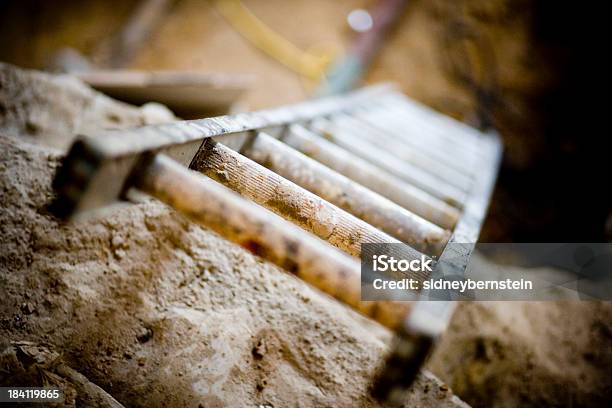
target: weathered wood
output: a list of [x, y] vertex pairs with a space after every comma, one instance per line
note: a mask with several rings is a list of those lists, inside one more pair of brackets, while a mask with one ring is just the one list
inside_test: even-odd
[[164, 202], [197, 223], [211, 229], [230, 241], [275, 264], [342, 302], [393, 330], [401, 328], [412, 306], [411, 302], [364, 302], [360, 300], [361, 287], [359, 262], [276, 215], [241, 197], [234, 192], [205, 176], [184, 167], [162, 154], [148, 156], [138, 165], [139, 172], [132, 177], [134, 187]]
[[260, 133], [247, 143], [241, 152], [251, 159], [268, 168], [274, 172], [348, 212], [418, 250], [430, 255], [440, 255], [450, 236], [449, 232], [412, 213], [374, 192], [356, 183], [342, 175], [264, 133]]
[[[332, 122], [346, 125], [351, 130], [351, 134], [364, 140], [370, 143], [384, 145], [390, 153], [422, 170], [424, 170], [438, 178], [443, 182], [451, 185], [463, 191], [467, 191], [471, 188], [473, 181], [472, 177], [464, 173], [465, 169], [455, 168], [452, 165], [452, 161], [434, 158], [430, 156], [420, 148], [408, 144], [402, 139], [397, 137], [394, 133], [387, 131], [382, 131], [375, 127], [371, 127], [356, 117], [344, 114], [334, 116]], [[397, 126], [395, 130], [402, 131], [401, 127]]]
[[317, 119], [310, 124], [312, 130], [321, 134], [327, 139], [375, 165], [395, 174], [412, 185], [436, 197], [453, 206], [460, 207], [464, 201], [466, 196], [465, 192], [449, 184], [442, 181], [433, 175], [398, 158], [384, 148], [384, 143], [375, 144], [361, 140], [352, 133], [351, 129], [337, 123], [333, 123], [325, 119]]
[[412, 143], [435, 157], [444, 157], [449, 158], [459, 166], [470, 166], [469, 171], [473, 173], [474, 167], [483, 156], [481, 151], [476, 147], [482, 135], [476, 130], [449, 117], [411, 101], [402, 95], [396, 95], [389, 94], [381, 98], [376, 106], [360, 115], [364, 119], [370, 118], [371, 122], [374, 126], [390, 132], [408, 143]]
[[457, 145], [456, 141], [451, 143], [444, 138], [437, 137], [437, 131], [432, 132], [428, 124], [423, 124], [418, 121], [413, 121], [411, 117], [403, 118], [400, 112], [391, 106], [383, 105], [363, 112], [359, 117], [359, 121], [394, 138], [426, 155], [468, 175], [473, 176], [474, 167], [477, 161], [475, 153], [467, 150], [461, 144]]
[[[208, 140], [200, 150], [193, 162], [191, 167], [274, 212], [284, 218], [291, 221], [351, 255], [359, 257], [362, 243], [396, 243], [400, 242], [369, 224], [355, 217], [318, 196], [306, 190], [235, 151], [213, 140]], [[407, 258], [418, 259], [421, 254], [416, 251], [405, 254]]]
[[[384, 369], [380, 370], [372, 388], [375, 398], [393, 405], [400, 405], [403, 391], [409, 387], [418, 373], [415, 367], [420, 367], [448, 326], [457, 303], [455, 299], [444, 300], [437, 298], [426, 291], [422, 291], [420, 301], [416, 303], [413, 311], [406, 319], [385, 362]], [[476, 169], [477, 178], [474, 189], [465, 204], [465, 213], [454, 230], [451, 240], [445, 249], [431, 277], [437, 279], [448, 277], [452, 279], [462, 275], [466, 268], [478, 238], [494, 186], [501, 159], [502, 146], [498, 134], [491, 134], [474, 140], [478, 154], [483, 156]]]
[[232, 104], [247, 90], [252, 81], [253, 77], [241, 74], [216, 74], [193, 71], [148, 71], [122, 70], [105, 70], [98, 69], [89, 71], [75, 72], [71, 74], [94, 88], [114, 98], [134, 104], [141, 105], [150, 102], [157, 102], [166, 105], [176, 114], [183, 118], [191, 118], [227, 112]]
[[371, 164], [365, 160], [326, 140], [319, 135], [300, 125], [292, 125], [281, 139], [286, 144], [354, 181], [387, 198], [399, 205], [445, 229], [452, 229], [458, 220], [460, 215], [458, 210], [435, 197], [407, 183], [393, 174]]
[[[343, 189], [345, 179], [311, 171], [319, 164], [306, 165], [303, 176], [288, 162], [296, 153], [284, 146], [272, 150], [292, 153], [276, 162], [266, 149], [279, 143], [266, 137], [254, 139], [270, 143], [259, 152], [251, 151], [259, 145], [244, 145], [251, 133], [270, 133], [330, 168], [388, 197], [423, 217], [453, 229], [452, 243], [468, 243], [466, 248], [445, 246], [440, 261], [433, 264], [435, 274], [459, 274], [464, 270], [483, 219], [499, 161], [501, 145], [498, 138], [489, 136], [420, 107], [411, 105], [384, 87], [267, 111], [104, 133], [93, 137], [83, 137], [76, 141], [55, 178], [54, 187], [58, 197], [54, 213], [66, 217], [85, 210], [99, 208], [120, 200], [135, 187], [170, 205], [196, 222], [292, 273], [398, 333], [400, 340], [374, 389], [381, 399], [399, 395], [399, 389], [408, 385], [433, 344], [450, 319], [454, 305], [450, 302], [431, 302], [424, 292], [419, 303], [361, 302], [360, 265], [355, 259], [253, 202], [246, 200], [208, 177], [185, 168], [190, 165], [199, 168], [200, 159], [204, 159], [206, 173], [256, 201], [276, 210], [291, 220], [355, 254], [361, 242], [394, 243], [395, 239], [238, 153], [261, 154], [260, 162], [274, 161], [278, 171], [345, 207], [357, 203], [367, 209], [370, 202], [343, 201], [342, 193], [328, 190], [334, 186], [317, 186], [315, 181], [327, 177]], [[435, 167], [424, 163], [408, 163], [384, 144], [391, 140], [424, 152], [430, 159], [440, 158], [445, 166], [474, 179], [473, 185], [457, 188], [456, 180], [450, 183], [434, 175]], [[365, 135], [360, 125], [367, 122], [368, 126], [390, 133], [379, 141]], [[418, 258], [420, 254], [408, 246], [406, 250], [387, 254], [400, 259]], [[334, 117], [346, 113], [358, 119], [334, 123]], [[304, 130], [299, 124], [312, 127], [320, 136]], [[218, 141], [233, 147], [206, 150], [221, 146]], [[416, 279], [431, 278], [426, 271]], [[347, 184], [356, 196], [359, 189]], [[383, 225], [372, 217], [368, 222]], [[366, 210], [361, 215], [364, 219], [370, 216]], [[288, 205], [296, 211], [286, 211]], [[301, 158], [300, 163], [311, 163]]]
[[[103, 207], [120, 201], [126, 180], [137, 160], [141, 155], [152, 152], [158, 152], [167, 154], [184, 165], [188, 166], [204, 140], [213, 137], [233, 136], [253, 130], [278, 129], [290, 124], [307, 121], [320, 116], [329, 115], [344, 109], [350, 109], [393, 90], [389, 85], [380, 85], [363, 89], [345, 95], [304, 102], [296, 105], [256, 112], [128, 129], [104, 131], [92, 136], [80, 136], [73, 145], [54, 180], [54, 187], [58, 193], [57, 208], [65, 208], [61, 212], [63, 217], [70, 218], [87, 211]], [[88, 169], [84, 174], [78, 169]]]

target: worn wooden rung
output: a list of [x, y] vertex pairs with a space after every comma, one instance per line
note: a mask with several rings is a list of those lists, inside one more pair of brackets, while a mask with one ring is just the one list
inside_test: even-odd
[[246, 156], [276, 173], [377, 228], [420, 251], [430, 255], [440, 255], [450, 236], [449, 232], [414, 214], [372, 191], [356, 183], [344, 176], [264, 133], [261, 132], [241, 149]]
[[[199, 171], [290, 221], [311, 232], [351, 255], [359, 257], [361, 251], [361, 243], [398, 243], [401, 242], [321, 198], [262, 166], [237, 152], [211, 139], [202, 147], [190, 167]], [[418, 251], [403, 254], [407, 258], [418, 259], [421, 255]]]
[[310, 157], [354, 181], [376, 192], [406, 209], [443, 228], [451, 230], [459, 219], [460, 214], [458, 210], [435, 197], [405, 182], [393, 174], [373, 165], [348, 151], [300, 125], [291, 125], [282, 137], [282, 141], [305, 155]]
[[137, 173], [132, 176], [133, 186], [169, 205], [195, 222], [211, 229], [227, 239], [264, 258], [391, 329], [400, 330], [412, 306], [411, 302], [364, 302], [360, 300], [361, 286], [359, 262], [276, 215], [249, 201], [207, 177], [190, 170], [161, 154], [149, 156], [139, 164]]
[[452, 159], [445, 160], [431, 157], [422, 149], [417, 147], [411, 146], [390, 132], [386, 132], [369, 126], [357, 117], [352, 117], [348, 115], [336, 115], [333, 119], [334, 123], [344, 124], [351, 129], [351, 134], [373, 144], [385, 145], [386, 149], [400, 159], [412, 164], [417, 167], [428, 172], [442, 180], [464, 191], [468, 191], [473, 183], [473, 178], [465, 172], [465, 168], [454, 168]]
[[358, 116], [359, 122], [364, 123], [369, 127], [384, 133], [395, 140], [415, 149], [430, 158], [444, 163], [448, 166], [469, 176], [475, 177], [474, 172], [478, 158], [471, 152], [466, 151], [461, 145], [458, 146], [441, 139], [437, 139], [428, 129], [416, 125], [410, 121], [406, 121], [400, 117], [401, 114], [393, 110], [383, 110], [378, 107], [375, 109], [371, 109]]
[[466, 192], [440, 180], [429, 173], [399, 159], [384, 149], [384, 144], [377, 145], [361, 140], [350, 133], [350, 130], [324, 119], [317, 119], [310, 123], [311, 129], [321, 134], [327, 139], [359, 156], [375, 165], [395, 174], [407, 182], [455, 207], [461, 207], [466, 197]]
[[372, 112], [378, 112], [377, 122], [380, 127], [385, 125], [396, 131], [404, 129], [404, 136], [424, 143], [431, 142], [436, 146], [436, 151], [443, 155], [454, 152], [460, 152], [463, 158], [478, 159], [483, 157], [478, 141], [482, 134], [466, 125], [434, 111], [417, 105], [412, 101], [408, 101], [405, 97], [397, 95], [387, 95], [380, 99], [380, 103]]

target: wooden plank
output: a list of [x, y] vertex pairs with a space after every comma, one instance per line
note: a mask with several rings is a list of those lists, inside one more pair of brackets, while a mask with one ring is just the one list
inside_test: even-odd
[[249, 87], [253, 80], [253, 76], [247, 75], [215, 74], [192, 71], [154, 71], [108, 70], [93, 70], [82, 72], [75, 72], [73, 75], [98, 90], [112, 97], [132, 104], [139, 105], [150, 102], [157, 102], [167, 106], [178, 115], [184, 118], [201, 117], [205, 115], [225, 113]]

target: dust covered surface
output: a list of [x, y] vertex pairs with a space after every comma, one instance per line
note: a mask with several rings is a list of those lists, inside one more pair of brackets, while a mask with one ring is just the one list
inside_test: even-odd
[[[0, 189], [2, 200], [0, 228], [0, 384], [58, 384], [66, 390], [68, 404], [87, 404], [94, 397], [63, 375], [62, 365], [74, 368], [126, 406], [298, 406], [377, 406], [366, 394], [370, 377], [387, 349], [391, 334], [300, 282], [206, 230], [193, 225], [167, 207], [152, 200], [116, 210], [109, 216], [63, 225], [45, 211], [52, 196], [49, 182], [72, 135], [104, 127], [150, 123], [143, 110], [117, 103], [71, 80], [24, 72], [2, 64], [0, 71]], [[605, 303], [579, 302], [553, 303], [462, 303], [428, 367], [473, 406], [610, 406], [612, 349], [612, 307]], [[407, 399], [407, 406], [464, 406], [443, 383], [425, 371]], [[154, 120], [169, 119], [165, 113]], [[118, 119], [109, 121], [109, 112]]]
[[4, 135], [25, 136], [35, 139], [39, 143], [66, 150], [75, 134], [87, 134], [103, 128], [110, 129], [168, 122], [176, 118], [165, 106], [153, 103], [146, 104], [141, 108], [134, 107], [112, 99], [91, 89], [79, 81], [69, 76], [52, 76], [40, 72], [20, 70], [0, 61], [0, 130]]
[[558, 302], [467, 302], [460, 304], [448, 330], [429, 363], [429, 368], [447, 382], [457, 394], [474, 406], [483, 407], [531, 406], [536, 407], [558, 406], [565, 407], [612, 407], [612, 306], [611, 302], [565, 301]]
[[[117, 103], [68, 80], [18, 71], [4, 64], [0, 68], [2, 82], [0, 120], [0, 189], [2, 196], [0, 227], [0, 380], [3, 385], [61, 384], [67, 392], [66, 405], [91, 405], [99, 396], [90, 383], [87, 387], [65, 372], [74, 369], [126, 406], [276, 406], [378, 406], [366, 393], [371, 377], [389, 347], [390, 333], [294, 278], [205, 229], [195, 226], [166, 206], [151, 200], [120, 208], [108, 215], [70, 224], [61, 223], [46, 211], [52, 196], [50, 185], [64, 148], [83, 127], [108, 127], [108, 112], [118, 117], [113, 126], [143, 121], [144, 111]], [[425, 371], [407, 397], [406, 406], [466, 406], [439, 380]], [[29, 120], [36, 122], [36, 132], [27, 125]], [[52, 96], [43, 89], [54, 89]]]

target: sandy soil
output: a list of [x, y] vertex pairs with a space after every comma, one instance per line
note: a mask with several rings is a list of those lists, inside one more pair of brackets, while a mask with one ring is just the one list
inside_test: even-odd
[[609, 406], [612, 402], [612, 381], [609, 375], [612, 370], [612, 304], [582, 301], [560, 302], [471, 302], [460, 305], [447, 332], [429, 363], [428, 367], [448, 383], [457, 394], [474, 406], [483, 407], [533, 406], [586, 407]]
[[[98, 127], [138, 125], [173, 119], [162, 107], [140, 109], [117, 103], [69, 79], [25, 74], [3, 65], [0, 71], [0, 188], [3, 208], [0, 217], [0, 313], [1, 383], [6, 384], [22, 381], [65, 385], [73, 402], [94, 397], [62, 367], [72, 367], [128, 406], [224, 406], [268, 404], [275, 406], [376, 406], [367, 396], [368, 382], [387, 348], [391, 334], [298, 281], [204, 229], [194, 226], [160, 203], [149, 201], [123, 208], [108, 216], [63, 226], [45, 211], [51, 197], [50, 180], [64, 149], [75, 134], [94, 131]], [[609, 376], [612, 366], [612, 305], [603, 303], [576, 302], [556, 303], [463, 303], [428, 367], [473, 406], [609, 406], [612, 386]], [[406, 406], [462, 406], [443, 383], [425, 371], [407, 399]]]
[[[245, 404], [272, 403], [278, 406], [372, 405], [364, 392], [368, 378], [385, 349], [390, 334], [207, 231], [191, 225], [162, 205], [151, 201], [126, 208], [106, 217], [76, 225], [59, 225], [44, 209], [50, 197], [49, 183], [58, 160], [73, 135], [105, 127], [129, 126], [171, 119], [162, 108], [138, 109], [120, 104], [64, 79], [39, 80], [25, 88], [15, 72], [3, 68], [0, 75], [0, 187], [3, 208], [0, 217], [0, 335], [2, 354], [1, 382], [35, 374], [36, 380], [63, 381], [48, 362], [57, 356], [128, 405], [227, 405], [235, 399]], [[473, 406], [611, 406], [611, 305], [591, 303], [512, 303], [463, 304], [428, 367]], [[497, 84], [506, 97], [495, 113], [497, 125], [509, 142], [508, 157], [520, 167], [541, 147], [533, 106], [534, 97], [549, 83], [533, 59], [539, 54], [530, 48], [528, 19], [519, 0], [414, 3], [369, 76], [368, 81], [395, 80], [411, 95], [453, 116], [466, 117], [475, 109], [474, 90], [457, 80], [447, 63], [454, 56], [442, 53], [446, 32], [454, 23], [474, 25], [477, 32], [495, 43]], [[164, 68], [257, 73], [258, 81], [245, 100], [253, 107], [276, 105], [305, 98], [313, 86], [246, 44], [208, 5], [196, 0], [182, 0], [131, 65], [136, 68], [157, 69]], [[4, 57], [29, 67], [42, 67], [57, 48], [70, 45], [95, 58], [101, 40], [117, 30], [133, 2], [73, 1], [71, 7], [32, 2], [0, 26], [0, 48]], [[315, 1], [247, 0], [254, 13], [303, 49], [328, 44], [345, 45], [351, 36], [343, 22], [347, 11], [367, 3], [356, 0], [337, 2]], [[435, 379], [425, 374], [409, 399], [411, 405], [455, 404]], [[498, 216], [487, 230], [495, 236], [512, 218]], [[34, 365], [30, 356], [42, 345], [50, 350]], [[302, 29], [315, 20], [317, 29]]]
[[[0, 384], [20, 383], [63, 384], [69, 392], [69, 403], [97, 400], [94, 392], [65, 371], [75, 370], [127, 406], [278, 406], [376, 406], [366, 392], [371, 377], [387, 349], [391, 334], [319, 292], [206, 230], [193, 225], [160, 203], [148, 201], [120, 209], [107, 216], [64, 226], [45, 211], [52, 196], [50, 182], [62, 154], [61, 146], [86, 127], [113, 125], [147, 123], [146, 112], [117, 103], [69, 80], [17, 72], [9, 66], [1, 66], [0, 187], [3, 208], [0, 214], [0, 352]], [[406, 406], [466, 406], [439, 380], [425, 371], [406, 399]], [[154, 120], [169, 119], [158, 113]]]

